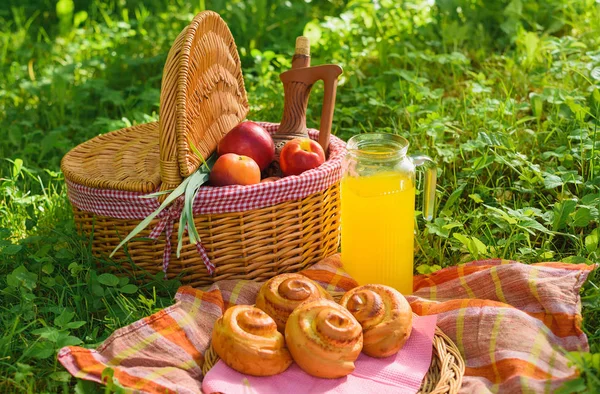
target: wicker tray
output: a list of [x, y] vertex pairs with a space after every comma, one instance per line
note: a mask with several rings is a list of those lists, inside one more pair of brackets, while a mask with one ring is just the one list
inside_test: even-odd
[[[465, 369], [465, 365], [459, 350], [452, 340], [440, 329], [436, 325], [433, 341], [433, 353], [430, 367], [422, 382], [421, 387], [417, 394], [454, 394], [458, 393], [461, 387]], [[202, 367], [202, 371], [204, 375], [221, 359], [210, 345], [204, 355], [204, 363]], [[345, 292], [341, 292], [329, 291], [335, 301], [339, 302]]]
[[[444, 334], [437, 326], [436, 328], [433, 341], [433, 354], [430, 367], [422, 382], [419, 394], [454, 394], [458, 393], [461, 386], [465, 368], [464, 362], [458, 349], [451, 339]], [[218, 362], [220, 358], [210, 345], [204, 356], [204, 363], [202, 367], [202, 371], [204, 375]]]

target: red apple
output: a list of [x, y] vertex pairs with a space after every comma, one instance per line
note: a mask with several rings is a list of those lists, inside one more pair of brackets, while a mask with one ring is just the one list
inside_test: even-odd
[[210, 183], [215, 186], [240, 185], [249, 185], [259, 183], [261, 179], [261, 174], [260, 169], [256, 162], [249, 157], [231, 153], [227, 153], [219, 157], [214, 164], [209, 176]]
[[232, 129], [222, 138], [217, 147], [217, 155], [223, 155], [229, 153], [251, 157], [258, 165], [261, 171], [268, 167], [274, 158], [275, 150], [274, 143], [268, 132], [264, 128], [253, 122], [247, 121], [239, 124]]
[[280, 154], [280, 166], [284, 175], [298, 175], [305, 171], [315, 168], [324, 163], [325, 159], [325, 154], [322, 148], [317, 142], [307, 138], [298, 138], [289, 141], [285, 144]]

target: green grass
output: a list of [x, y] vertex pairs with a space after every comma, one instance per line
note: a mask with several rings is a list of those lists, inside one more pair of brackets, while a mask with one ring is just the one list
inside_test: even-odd
[[[525, 262], [554, 261], [595, 264], [600, 258], [600, 119], [600, 4], [593, 0], [450, 0], [397, 2], [382, 0], [376, 8], [371, 1], [342, 1], [284, 2], [264, 0], [201, 1], [90, 1], [44, 0], [0, 4], [0, 158], [0, 233], [0, 392], [98, 392], [97, 386], [71, 378], [55, 360], [56, 350], [65, 345], [97, 346], [115, 329], [171, 304], [178, 282], [157, 280], [139, 287], [124, 279], [97, 272], [94, 259], [76, 236], [59, 166], [61, 157], [72, 147], [96, 135], [128, 125], [157, 119], [162, 68], [170, 45], [183, 26], [203, 7], [219, 11], [229, 24], [240, 49], [253, 120], [280, 121], [282, 108], [282, 88], [277, 75], [289, 67], [295, 37], [305, 32], [313, 41], [314, 64], [333, 62], [345, 67], [338, 93], [333, 132], [344, 139], [361, 132], [382, 131], [399, 133], [411, 140], [411, 151], [429, 154], [439, 163], [438, 208], [433, 223], [418, 222], [416, 271], [423, 273], [474, 259], [500, 256]], [[600, 279], [595, 271], [582, 290], [584, 323], [592, 354], [572, 354], [583, 375], [566, 392], [600, 392]], [[322, 89], [316, 87], [311, 100], [308, 125], [317, 126]]]

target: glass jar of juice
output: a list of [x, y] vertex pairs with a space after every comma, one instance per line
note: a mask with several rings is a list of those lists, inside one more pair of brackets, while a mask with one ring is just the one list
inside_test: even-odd
[[413, 278], [415, 205], [415, 173], [418, 166], [425, 169], [423, 201], [423, 216], [428, 220], [432, 220], [436, 185], [436, 170], [434, 162], [427, 156], [406, 156], [409, 144], [405, 138], [397, 135], [381, 133], [370, 133], [353, 136], [347, 143], [348, 152], [344, 160], [341, 187], [341, 225], [342, 261], [345, 269], [360, 284], [382, 284], [390, 286], [405, 294], [412, 294]]

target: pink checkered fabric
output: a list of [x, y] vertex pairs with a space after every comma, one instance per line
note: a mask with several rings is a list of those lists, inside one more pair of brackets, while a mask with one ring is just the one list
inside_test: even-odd
[[[259, 209], [292, 200], [301, 199], [328, 188], [340, 180], [342, 175], [342, 160], [346, 152], [345, 142], [332, 135], [329, 150], [329, 159], [320, 167], [305, 172], [298, 176], [288, 176], [277, 181], [247, 186], [232, 186], [220, 187], [204, 186], [199, 189], [194, 202], [193, 210], [194, 214], [213, 214], [237, 212]], [[145, 193], [94, 188], [85, 186], [66, 180], [68, 195], [71, 204], [81, 210], [101, 216], [123, 219], [144, 219], [161, 205], [156, 198], [148, 198]], [[166, 238], [165, 250], [163, 256], [163, 271], [166, 271], [170, 261], [171, 249], [170, 239], [175, 221], [179, 220], [182, 208], [182, 197], [158, 215], [159, 222], [151, 232], [150, 237], [157, 240], [164, 230]], [[215, 269], [202, 245], [198, 244], [197, 249], [209, 273], [213, 273]], [[276, 123], [257, 122], [273, 135], [279, 127]], [[314, 140], [318, 139], [318, 130], [308, 129], [309, 136]]]
[[[210, 214], [230, 212], [241, 212], [270, 206], [287, 201], [304, 198], [311, 194], [324, 190], [340, 180], [342, 174], [341, 163], [346, 151], [345, 143], [337, 137], [332, 137], [329, 150], [330, 157], [328, 161], [316, 169], [305, 172], [298, 176], [289, 176], [275, 182], [265, 183], [247, 186], [203, 187], [199, 190], [195, 200], [194, 213], [199, 214]], [[279, 124], [271, 123], [258, 123], [273, 135], [277, 130]], [[313, 139], [318, 139], [318, 130], [309, 129], [309, 136]]]

